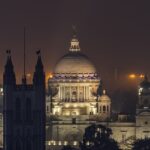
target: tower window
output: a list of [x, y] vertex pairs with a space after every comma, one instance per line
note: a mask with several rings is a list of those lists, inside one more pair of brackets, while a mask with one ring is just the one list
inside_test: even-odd
[[15, 104], [15, 118], [16, 122], [20, 122], [21, 120], [21, 102], [19, 98], [17, 98]]
[[107, 113], [109, 110], [109, 106], [107, 106]]
[[103, 112], [106, 112], [106, 106], [103, 106]]
[[32, 112], [31, 107], [32, 109], [31, 103], [31, 99], [27, 98], [26, 101], [26, 121], [29, 121], [27, 122], [31, 121]]

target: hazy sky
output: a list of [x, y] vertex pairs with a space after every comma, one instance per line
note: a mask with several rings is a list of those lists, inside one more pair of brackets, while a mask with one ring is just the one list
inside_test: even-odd
[[57, 60], [69, 50], [69, 43], [72, 36], [72, 24], [77, 26], [78, 35], [82, 52], [88, 55], [96, 66], [99, 73], [107, 86], [112, 85], [113, 87], [114, 71], [116, 67], [120, 76], [119, 82], [127, 79], [122, 77], [131, 72], [144, 73], [150, 73], [150, 10], [148, 1], [126, 0], [112, 0], [108, 1], [104, 0], [57, 0], [41, 1], [37, 0], [33, 1], [29, 0], [19, 1], [12, 0], [10, 1], [4, 0], [0, 2], [0, 76], [2, 82], [2, 74], [6, 58], [5, 51], [7, 49], [12, 49], [12, 56], [16, 71], [20, 80], [23, 70], [23, 29], [25, 25], [27, 29], [27, 44], [26, 42], [27, 50], [27, 72], [33, 73], [36, 57], [35, 52], [37, 48], [41, 48], [43, 61], [46, 72], [51, 72]]

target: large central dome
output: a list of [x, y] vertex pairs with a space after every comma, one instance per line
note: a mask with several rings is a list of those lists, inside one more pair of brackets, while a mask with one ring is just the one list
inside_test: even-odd
[[54, 70], [54, 73], [63, 74], [69, 73], [70, 74], [81, 74], [79, 73], [84, 74], [82, 73], [91, 74], [96, 73], [96, 69], [92, 62], [91, 62], [87, 56], [82, 53], [81, 53], [79, 45], [79, 42], [75, 36], [71, 41], [71, 47], [70, 45], [69, 53], [68, 53], [61, 58], [57, 63]]

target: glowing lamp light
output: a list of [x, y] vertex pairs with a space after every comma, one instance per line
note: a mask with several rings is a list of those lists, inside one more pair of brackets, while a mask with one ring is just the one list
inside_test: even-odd
[[61, 140], [60, 142], [59, 140], [58, 145], [62, 145]]
[[74, 146], [77, 145], [77, 141], [74, 141], [73, 144]]
[[26, 75], [27, 78], [30, 78], [31, 76], [30, 72], [29, 74], [28, 72]]
[[49, 73], [48, 76], [48, 78], [53, 78], [53, 74], [51, 73]]
[[139, 79], [137, 78], [143, 79], [144, 78], [144, 74], [136, 74], [132, 73], [131, 75], [130, 73], [128, 77], [131, 79]]

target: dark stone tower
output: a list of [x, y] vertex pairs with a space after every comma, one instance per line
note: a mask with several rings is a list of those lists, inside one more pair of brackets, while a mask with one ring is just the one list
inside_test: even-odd
[[4, 121], [3, 130], [4, 134], [3, 138], [4, 144], [4, 149], [7, 150], [12, 150], [13, 142], [13, 124], [13, 107], [12, 109], [13, 103], [13, 94], [16, 84], [15, 74], [13, 69], [13, 65], [12, 63], [10, 51], [8, 49], [7, 54], [8, 54], [7, 58], [7, 61], [5, 66], [5, 70], [3, 76], [3, 87], [4, 91], [3, 102], [3, 120], [4, 118], [3, 123]]
[[38, 54], [38, 58], [34, 74], [33, 80], [33, 84], [27, 84], [24, 77], [22, 84], [16, 84], [15, 74], [13, 70], [13, 65], [11, 60], [10, 51], [8, 51], [8, 53], [7, 62], [5, 66], [4, 77], [3, 86], [4, 84], [4, 150], [45, 150], [45, 74], [43, 70], [43, 67], [40, 54]]
[[150, 83], [148, 79], [147, 75], [145, 75], [144, 79], [140, 84], [138, 90], [139, 101], [138, 102], [136, 112], [138, 114], [141, 112], [146, 111], [150, 111]]

